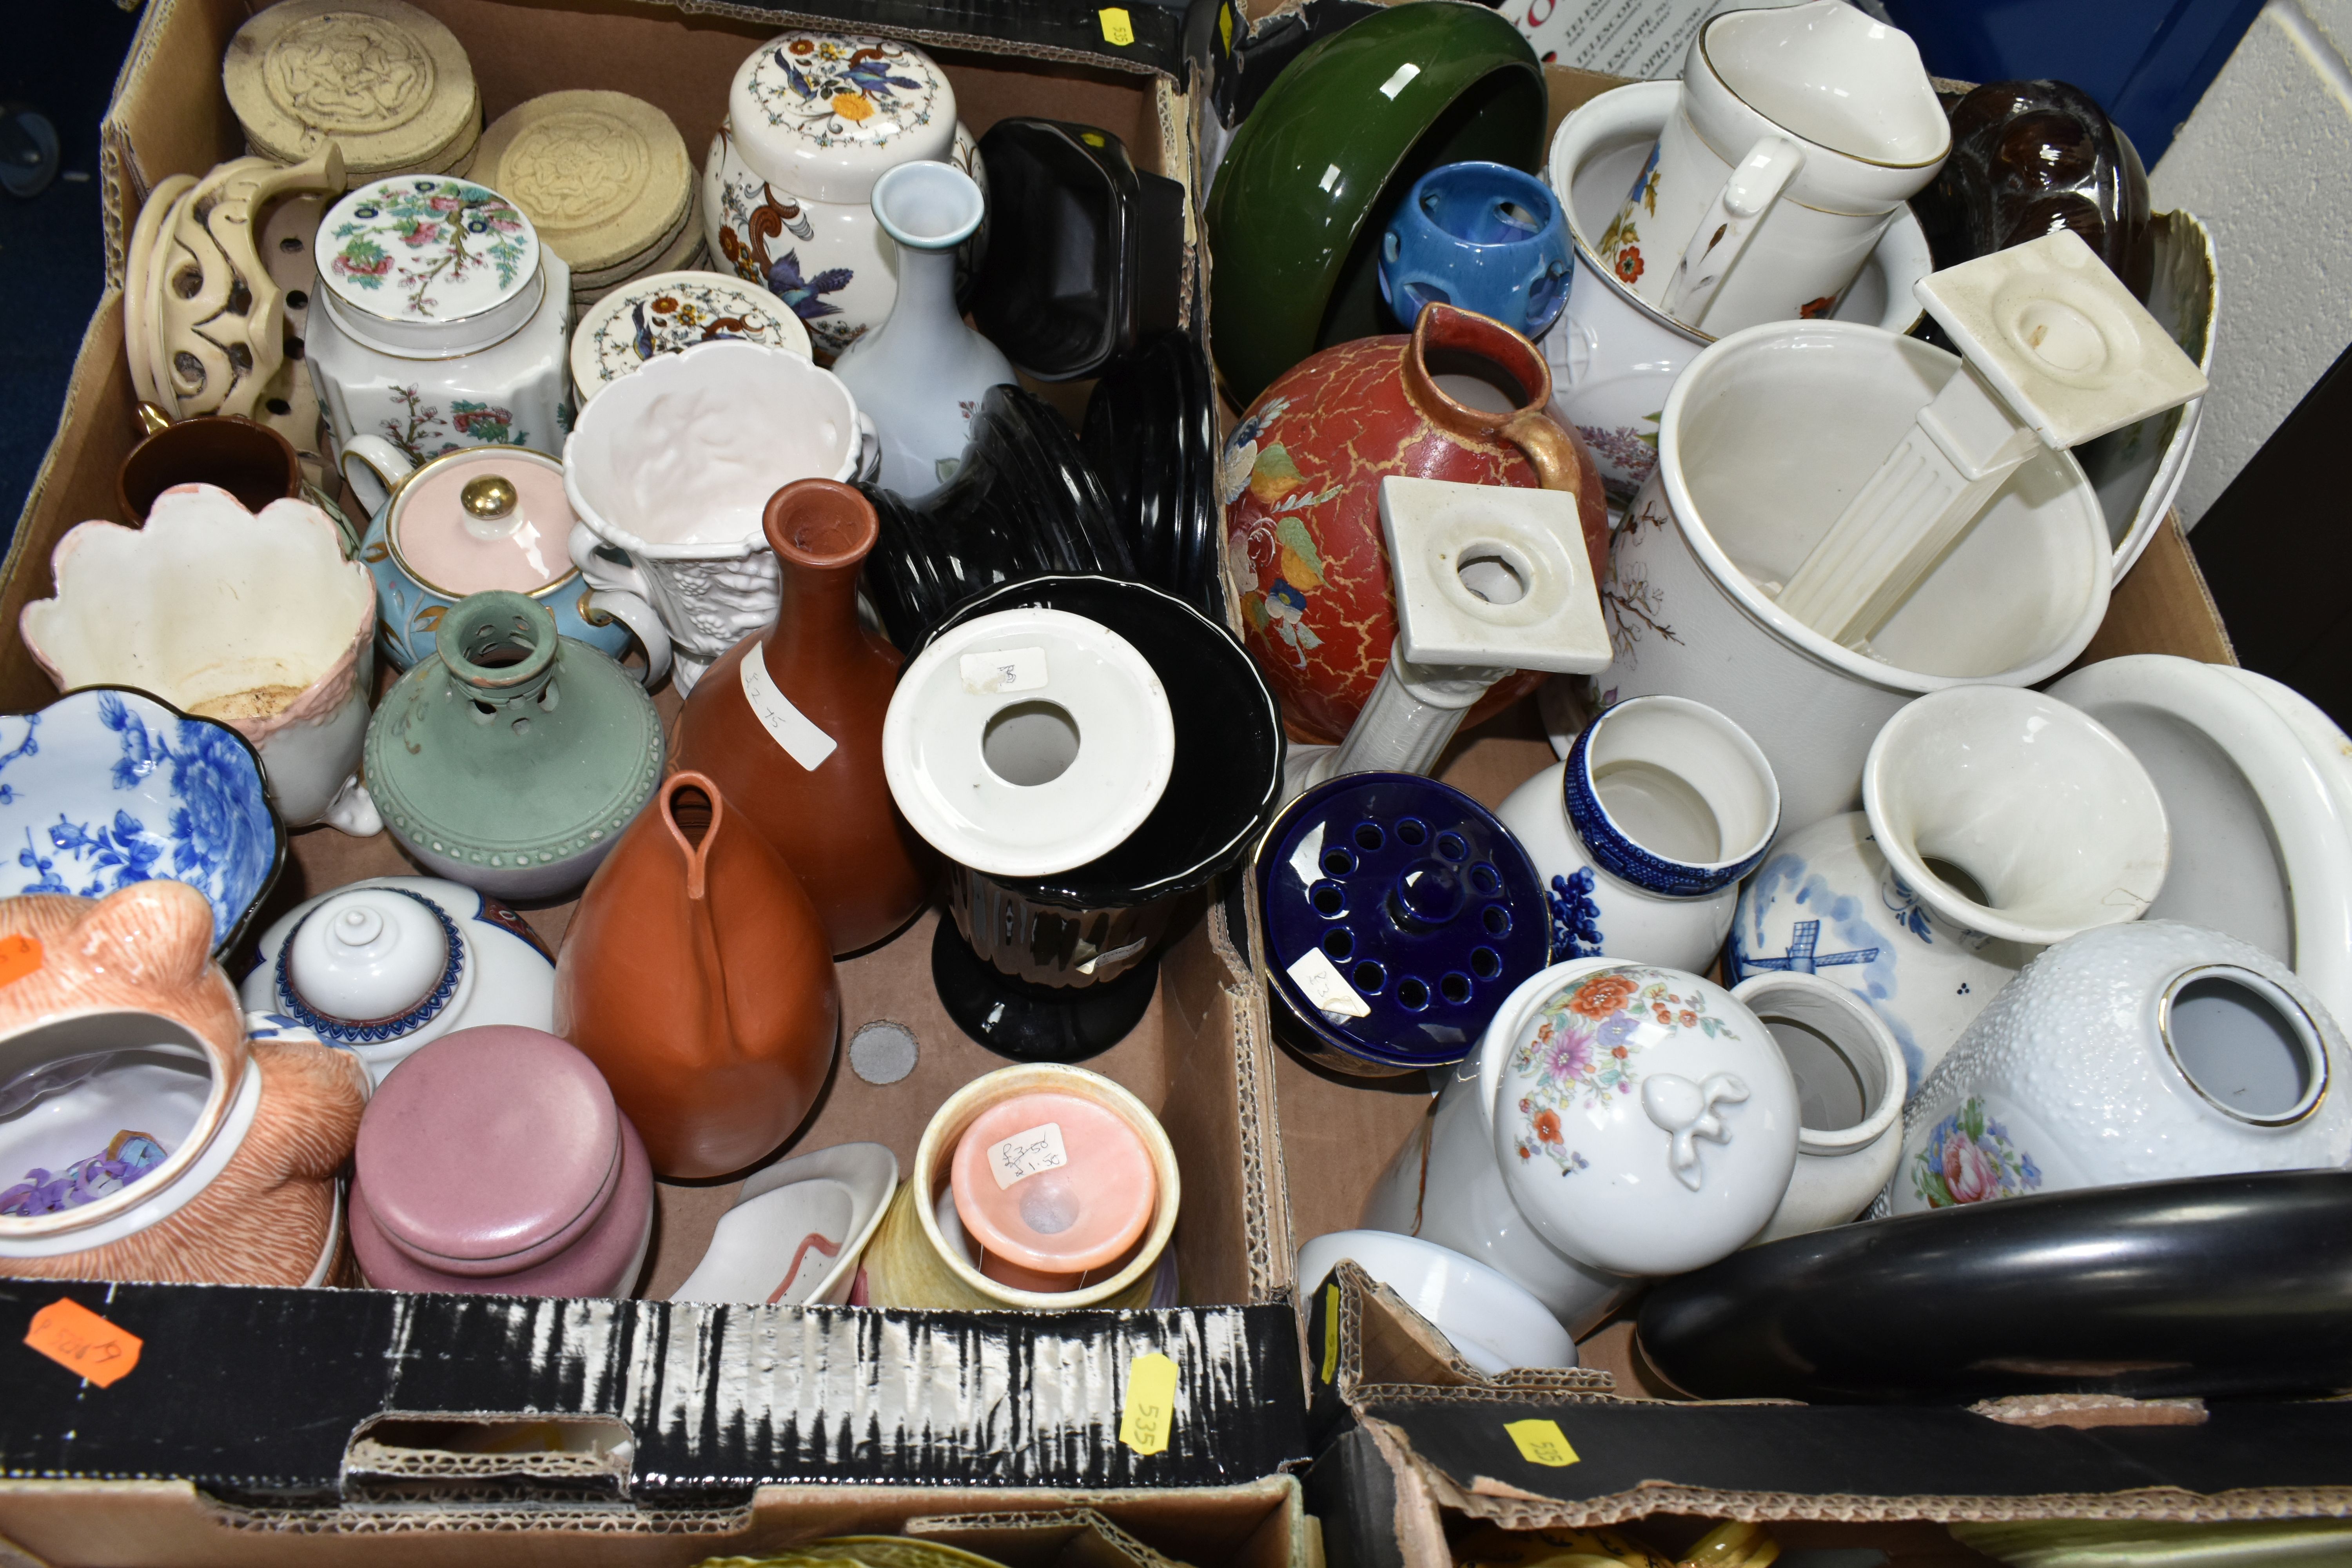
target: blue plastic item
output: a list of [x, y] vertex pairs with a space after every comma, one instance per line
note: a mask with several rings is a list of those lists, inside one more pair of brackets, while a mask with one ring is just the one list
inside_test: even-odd
[[1440, 166], [1422, 177], [1399, 206], [1382, 238], [1378, 275], [1382, 297], [1398, 323], [1409, 330], [1427, 303], [1445, 303], [1489, 316], [1532, 339], [1539, 339], [1556, 322], [1565, 307], [1572, 264], [1571, 247], [1559, 205], [1543, 181], [1500, 163], [1469, 161]]
[[1360, 1075], [1386, 1075], [1451, 1064], [1467, 1056], [1510, 991], [1550, 962], [1549, 928], [1539, 877], [1516, 838], [1486, 808], [1457, 790], [1421, 775], [1376, 772], [1344, 775], [1303, 793], [1276, 820], [1259, 848], [1255, 874], [1264, 918], [1271, 987], [1293, 1044], [1318, 1064]]
[[1968, 82], [2052, 78], [2073, 83], [2090, 94], [2128, 135], [2147, 168], [2152, 170], [2261, 10], [2262, 0], [1884, 0], [1888, 17], [1913, 37], [1930, 73]]

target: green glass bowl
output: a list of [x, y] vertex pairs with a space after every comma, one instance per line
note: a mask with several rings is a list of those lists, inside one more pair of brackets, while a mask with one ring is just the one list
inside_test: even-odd
[[1391, 209], [1422, 174], [1441, 164], [1480, 159], [1539, 174], [1548, 113], [1543, 72], [1528, 42], [1496, 12], [1456, 0], [1417, 0], [1391, 6], [1307, 47], [1275, 81], [1234, 137], [1213, 185], [1205, 214], [1212, 259], [1211, 333], [1217, 370], [1234, 405], [1244, 408], [1276, 377], [1322, 346], [1382, 333], [1376, 252]]

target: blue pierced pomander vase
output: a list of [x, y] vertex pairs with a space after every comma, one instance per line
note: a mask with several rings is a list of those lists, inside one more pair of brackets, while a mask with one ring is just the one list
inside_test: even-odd
[[1559, 203], [1542, 180], [1501, 163], [1471, 162], [1439, 166], [1419, 179], [1396, 212], [1381, 239], [1378, 276], [1382, 297], [1396, 322], [1408, 329], [1428, 303], [1449, 304], [1492, 318], [1533, 340], [1541, 338], [1557, 322], [1566, 305], [1572, 268], [1571, 245]]
[[1346, 1074], [1388, 1076], [1457, 1062], [1475, 1046], [1497, 1007], [1517, 984], [1549, 963], [1551, 945], [1536, 868], [1500, 822], [1461, 791], [1420, 775], [1373, 772], [1343, 775], [1307, 791], [1288, 806], [1261, 843], [1255, 868], [1277, 1029], [1308, 1059]]
[[0, 717], [0, 839], [10, 854], [0, 896], [48, 892], [99, 899], [139, 881], [173, 879], [197, 889], [212, 905], [215, 954], [231, 948], [275, 879], [284, 855], [285, 834], [269, 807], [264, 769], [256, 750], [232, 727], [188, 715], [156, 698], [126, 689], [91, 686], [73, 692], [35, 713]]
[[1699, 973], [1709, 969], [1732, 923], [1740, 879], [1759, 864], [1780, 825], [1780, 792], [1764, 753], [1738, 724], [1711, 708], [1678, 697], [1634, 698], [1607, 709], [1575, 736], [1565, 760], [1528, 781], [1506, 799], [1496, 813], [1535, 863], [1547, 893], [1556, 959], [1606, 956]]

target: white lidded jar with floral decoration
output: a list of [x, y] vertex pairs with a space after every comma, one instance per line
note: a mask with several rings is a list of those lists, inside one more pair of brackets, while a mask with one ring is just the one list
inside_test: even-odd
[[312, 382], [340, 451], [356, 434], [380, 436], [416, 466], [464, 447], [509, 444], [559, 456], [571, 419], [568, 357], [572, 280], [565, 263], [544, 247], [526, 216], [490, 188], [446, 175], [403, 175], [367, 183], [337, 202], [322, 222], [316, 240], [318, 310], [310, 311], [305, 350]]
[[877, 37], [793, 31], [769, 40], [741, 63], [730, 90], [727, 115], [705, 162], [702, 211], [712, 261], [770, 289], [800, 317], [824, 365], [889, 316], [897, 293], [895, 258], [870, 206], [876, 183], [890, 169], [913, 161], [948, 161], [987, 190], [975, 143], [958, 121], [954, 90], [939, 64], [911, 45]]
[[1418, 1236], [1474, 1258], [1526, 1285], [1573, 1334], [1593, 1327], [1648, 1277], [1681, 1273], [1718, 1260], [1757, 1236], [1773, 1217], [1791, 1183], [1801, 1130], [1798, 1089], [1776, 1036], [1739, 997], [1693, 973], [1590, 957], [1554, 965], [1526, 981], [1510, 996], [1378, 1184], [1365, 1206], [1362, 1226]]

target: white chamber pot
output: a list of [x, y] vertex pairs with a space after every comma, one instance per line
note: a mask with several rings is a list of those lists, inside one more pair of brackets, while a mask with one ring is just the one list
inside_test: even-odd
[[1373, 1190], [1364, 1210], [1364, 1226], [1419, 1236], [1491, 1266], [1531, 1290], [1573, 1335], [1592, 1328], [1648, 1277], [1685, 1272], [1725, 1257], [1762, 1231], [1789, 1191], [1800, 1135], [1797, 1088], [1773, 1034], [1742, 1002], [1696, 975], [1597, 958], [1553, 965], [1517, 987]]
[[374, 1085], [420, 1046], [459, 1028], [509, 1024], [552, 1032], [553, 962], [516, 912], [472, 889], [435, 877], [371, 878], [307, 901], [273, 922], [258, 937], [258, 963], [239, 985], [242, 1006], [277, 1029], [300, 1030], [359, 1058]]
[[1342, 1259], [1352, 1260], [1437, 1329], [1469, 1365], [1491, 1377], [1518, 1367], [1572, 1368], [1579, 1364], [1575, 1342], [1537, 1298], [1516, 1281], [1476, 1260], [1420, 1238], [1378, 1229], [1334, 1232], [1310, 1239], [1298, 1249], [1296, 1279], [1302, 1292], [1316, 1289]]
[[61, 690], [116, 684], [152, 693], [189, 713], [231, 726], [254, 745], [265, 767], [271, 806], [290, 827], [323, 822], [360, 837], [382, 831], [382, 821], [358, 776], [372, 694], [375, 595], [365, 566], [344, 560], [340, 531], [324, 511], [301, 500], [278, 500], [252, 514], [225, 489], [192, 483], [163, 491], [141, 530], [94, 521], [71, 529], [51, 555], [58, 596], [27, 605], [19, 618], [25, 643]]
[[1592, 680], [1604, 703], [1654, 694], [1679, 695], [1715, 708], [1757, 740], [1781, 790], [1781, 833], [1798, 831], [1854, 805], [1864, 757], [1885, 722], [1916, 695], [1969, 682], [2023, 688], [2051, 678], [2083, 650], [2105, 616], [2112, 551], [2097, 498], [2071, 454], [2039, 447], [2006, 479], [1969, 530], [1863, 647], [1846, 648], [1779, 608], [1773, 597], [1960, 364], [1957, 356], [1876, 328], [1819, 321], [1767, 324], [1726, 338], [1699, 353], [1666, 399], [1658, 468], [1627, 510], [1601, 591], [1616, 658]]
[[1730, 926], [1741, 879], [1759, 862], [1778, 826], [1780, 802], [1770, 767], [1754, 741], [1719, 712], [1680, 697], [1654, 696], [1619, 702], [1578, 732], [1564, 761], [1532, 777], [1506, 799], [1496, 814], [1525, 847], [1545, 886], [1556, 958], [1606, 956], [1696, 972], [1709, 967]]
[[[1569, 302], [1560, 322], [1540, 342], [1555, 378], [1554, 411], [1581, 435], [1613, 496], [1633, 495], [1655, 466], [1661, 414], [1675, 381], [1715, 335], [1678, 321], [1642, 298], [1601, 260], [1597, 241], [1613, 219], [1679, 101], [1680, 84], [1667, 80], [1630, 84], [1598, 95], [1568, 115], [1553, 133], [1547, 163], [1547, 181], [1560, 199], [1577, 258]], [[1895, 215], [1830, 315], [1833, 320], [1878, 325], [1890, 332], [1906, 333], [1923, 317], [1911, 288], [1934, 264], [1923, 232], [1906, 206]]]
[[682, 691], [741, 637], [773, 624], [780, 595], [779, 566], [762, 534], [762, 510], [775, 491], [798, 479], [815, 478], [847, 482], [866, 476], [875, 447], [872, 427], [846, 386], [800, 353], [761, 343], [722, 338], [656, 358], [604, 388], [583, 413], [562, 452], [564, 493], [577, 520], [568, 543], [572, 561], [594, 589], [646, 602], [669, 637], [675, 681]]
[[1880, 1207], [1898, 1215], [2042, 1192], [2239, 1172], [2342, 1166], [2352, 1152], [2352, 1108], [2340, 1086], [2352, 1063], [2338, 1023], [2284, 963], [2233, 937], [2170, 921], [2140, 921], [2091, 931], [2042, 952], [1986, 1008], [1906, 1110], [1902, 1155]]

